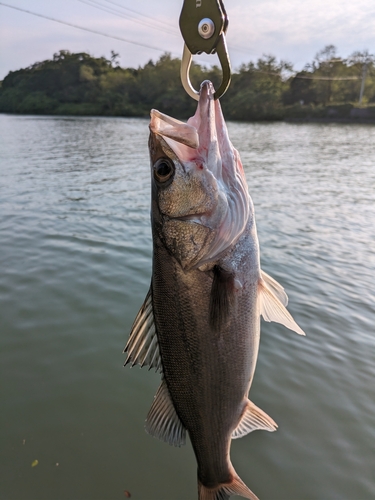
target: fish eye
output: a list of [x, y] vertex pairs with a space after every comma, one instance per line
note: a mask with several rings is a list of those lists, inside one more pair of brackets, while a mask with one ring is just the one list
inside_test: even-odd
[[168, 181], [168, 180], [172, 178], [175, 172], [175, 167], [173, 162], [168, 158], [160, 158], [154, 165], [153, 169], [154, 173], [154, 177], [156, 181], [160, 183], [164, 183]]

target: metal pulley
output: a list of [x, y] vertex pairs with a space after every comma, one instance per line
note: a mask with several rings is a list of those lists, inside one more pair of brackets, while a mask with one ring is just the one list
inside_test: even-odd
[[220, 98], [226, 91], [230, 83], [231, 77], [231, 69], [229, 57], [227, 49], [225, 36], [228, 25], [228, 18], [222, 0], [184, 0], [179, 22], [182, 35], [185, 43], [184, 46], [181, 67], [181, 78], [183, 86], [187, 93], [192, 97], [197, 100], [199, 99], [199, 92], [195, 90], [190, 80], [189, 73], [192, 60], [192, 55], [204, 53], [211, 54], [217, 53], [222, 69], [222, 82], [218, 89], [214, 95], [215, 99]]

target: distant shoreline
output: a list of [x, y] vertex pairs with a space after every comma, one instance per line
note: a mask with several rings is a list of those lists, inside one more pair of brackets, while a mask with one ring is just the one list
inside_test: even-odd
[[[231, 118], [226, 121], [230, 122], [243, 123], [272, 123], [276, 122], [297, 124], [316, 123], [328, 123], [347, 124], [351, 125], [356, 124], [362, 124], [375, 125], [375, 116], [370, 118], [338, 117], [312, 117], [307, 116], [303, 117], [288, 117], [276, 119], [271, 118], [242, 120]], [[134, 115], [120, 115], [98, 114], [83, 114], [49, 113], [28, 113], [6, 112], [0, 111], [0, 115], [20, 116], [57, 117], [79, 117], [86, 118], [90, 117], [95, 118], [124, 118], [145, 119], [149, 119], [149, 114], [136, 116]], [[177, 119], [184, 119], [177, 116]]]
[[[181, 61], [166, 53], [155, 62], [151, 61], [139, 68], [122, 68], [117, 64], [115, 54], [111, 60], [93, 57], [86, 53], [73, 53], [61, 50], [50, 59], [8, 74], [0, 84], [0, 112], [27, 115], [148, 117], [151, 109], [156, 108], [168, 115], [185, 119], [195, 114], [196, 101], [190, 98], [181, 86], [180, 73]], [[372, 61], [367, 64], [366, 78], [364, 79], [362, 55], [350, 60], [338, 59], [330, 60], [332, 47], [328, 47], [307, 69], [295, 74], [289, 65], [269, 55], [243, 66], [233, 73], [230, 87], [220, 102], [226, 119], [238, 122], [262, 122], [271, 121], [333, 123], [375, 123], [375, 65]], [[220, 67], [207, 68], [196, 64], [191, 66], [190, 75], [193, 86], [197, 89], [202, 81], [210, 79], [217, 88], [222, 78]], [[287, 77], [288, 72], [293, 72], [292, 76]]]
[[375, 117], [371, 119], [366, 119], [344, 118], [311, 118], [305, 117], [307, 118], [287, 118], [281, 121], [292, 123], [328, 123], [349, 124], [375, 124]]

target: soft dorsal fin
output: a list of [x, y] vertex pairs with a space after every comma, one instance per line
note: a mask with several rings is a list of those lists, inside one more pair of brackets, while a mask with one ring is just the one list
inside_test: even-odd
[[147, 417], [145, 427], [147, 432], [153, 436], [166, 442], [171, 445], [178, 446], [184, 445], [186, 441], [186, 430], [182, 424], [176, 412], [167, 387], [165, 380], [163, 380], [157, 391], [154, 400]]
[[237, 428], [233, 431], [232, 435], [232, 439], [240, 438], [255, 430], [265, 430], [271, 432], [275, 431], [278, 427], [274, 420], [270, 417], [262, 410], [249, 400], [248, 400], [243, 414]]
[[264, 281], [267, 286], [276, 296], [285, 307], [287, 306], [288, 302], [288, 297], [283, 287], [273, 278], [261, 269], [261, 277]]
[[149, 365], [149, 369], [153, 368], [161, 372], [162, 368], [158, 342], [154, 321], [152, 302], [152, 293], [151, 286], [146, 296], [145, 300], [136, 317], [133, 324], [129, 339], [124, 350], [128, 355], [124, 365], [130, 363], [133, 367], [136, 363], [142, 366]]
[[265, 321], [269, 322], [273, 321], [279, 323], [301, 335], [305, 335], [304, 331], [300, 328], [291, 315], [280, 300], [263, 279], [261, 278], [258, 285], [260, 308], [260, 313], [263, 317]]

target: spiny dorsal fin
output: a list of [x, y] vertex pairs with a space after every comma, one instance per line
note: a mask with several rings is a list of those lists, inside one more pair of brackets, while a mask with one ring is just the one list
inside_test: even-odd
[[131, 363], [131, 367], [138, 363], [142, 367], [149, 364], [149, 369], [153, 368], [157, 371], [162, 371], [161, 359], [160, 357], [159, 348], [154, 321], [152, 302], [151, 286], [149, 291], [142, 306], [135, 319], [132, 328], [129, 339], [124, 350], [128, 355], [125, 364]]
[[153, 436], [175, 446], [180, 446], [185, 444], [186, 440], [186, 430], [183, 426], [176, 412], [167, 387], [165, 380], [163, 380], [156, 393], [154, 400], [147, 417], [145, 427], [147, 432]]
[[304, 331], [299, 327], [283, 304], [271, 289], [267, 285], [263, 279], [260, 279], [258, 286], [260, 305], [260, 313], [263, 317], [265, 321], [269, 322], [273, 321], [279, 323], [301, 335], [305, 335]]
[[237, 427], [232, 434], [232, 439], [240, 438], [255, 430], [265, 430], [271, 432], [275, 431], [278, 427], [274, 420], [270, 417], [262, 410], [253, 403], [248, 400], [246, 405], [245, 410]]
[[209, 315], [211, 328], [215, 330], [220, 330], [221, 326], [225, 324], [229, 315], [229, 314], [233, 300], [235, 288], [234, 278], [233, 274], [225, 270], [219, 266], [215, 265], [213, 269], [213, 281], [211, 290]]
[[267, 286], [276, 296], [285, 307], [287, 306], [288, 302], [288, 297], [283, 287], [273, 278], [261, 269], [261, 277], [264, 281]]

